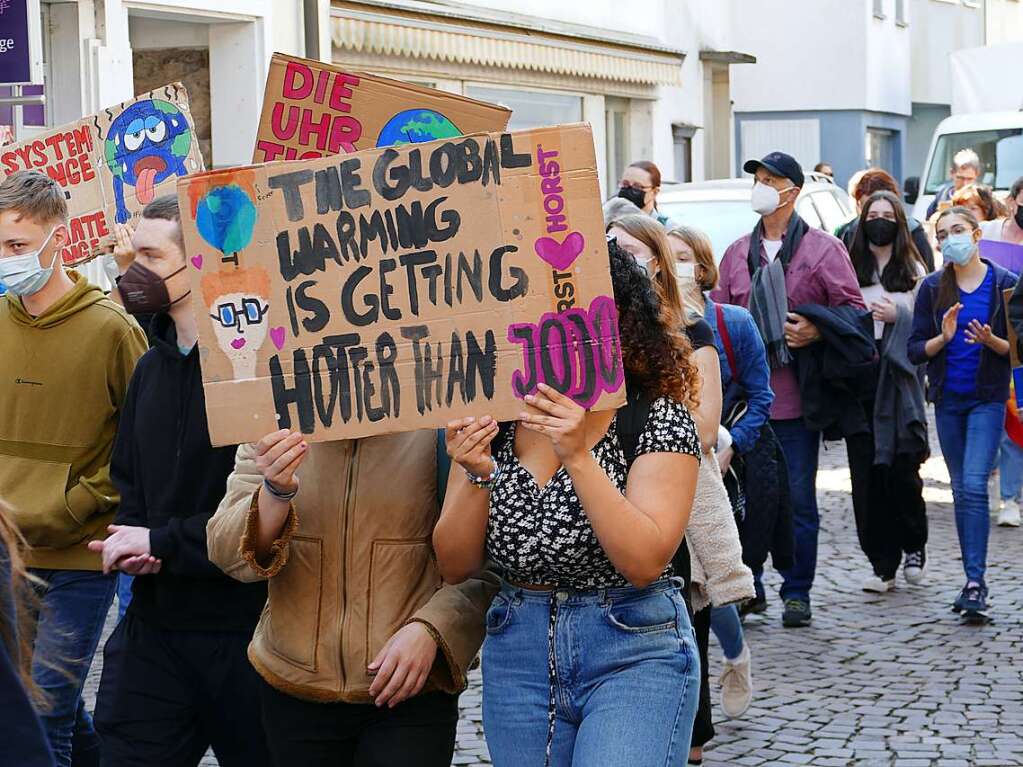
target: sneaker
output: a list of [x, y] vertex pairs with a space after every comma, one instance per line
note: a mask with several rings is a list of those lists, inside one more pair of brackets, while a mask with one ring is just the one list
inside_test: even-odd
[[905, 578], [908, 583], [912, 585], [921, 585], [924, 581], [926, 573], [926, 549], [913, 552], [907, 552], [904, 559], [903, 572]]
[[895, 589], [895, 578], [887, 579], [877, 575], [872, 575], [865, 580], [862, 586], [862, 590], [866, 592], [881, 594], [886, 593]]
[[728, 717], [733, 719], [741, 717], [750, 707], [753, 695], [753, 688], [751, 672], [751, 655], [748, 644], [744, 644], [743, 650], [740, 656], [734, 660], [725, 659], [719, 681], [721, 688], [721, 708]]
[[812, 613], [809, 601], [798, 599], [787, 599], [784, 604], [784, 608], [782, 620], [784, 627], [806, 627], [810, 625], [812, 618]]
[[969, 583], [963, 590], [957, 600], [962, 612], [967, 613], [982, 613], [987, 611], [988, 607], [986, 600], [986, 590], [974, 583]]
[[952, 610], [957, 613], [962, 612], [982, 612], [987, 610], [986, 598], [988, 593], [986, 588], [975, 583], [971, 582], [966, 585], [958, 595], [953, 604]]
[[1011, 499], [1002, 501], [1002, 507], [997, 520], [997, 525], [1005, 527], [1019, 527], [1021, 523], [1021, 512], [1018, 502], [1014, 499]]
[[754, 582], [756, 594], [754, 598], [746, 600], [738, 606], [740, 619], [750, 614], [761, 614], [767, 611], [768, 605], [765, 592], [761, 584], [755, 580]]

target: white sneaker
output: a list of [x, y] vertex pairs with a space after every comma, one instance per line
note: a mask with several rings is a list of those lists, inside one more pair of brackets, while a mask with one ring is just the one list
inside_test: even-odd
[[895, 579], [886, 580], [876, 575], [872, 575], [865, 580], [862, 586], [862, 590], [866, 592], [882, 594], [891, 591], [895, 589]]
[[748, 644], [744, 643], [744, 647], [740, 657], [734, 660], [725, 659], [719, 681], [721, 688], [721, 706], [726, 716], [733, 719], [740, 717], [748, 710], [751, 704], [753, 695], [753, 689], [751, 669], [751, 655]]
[[926, 573], [926, 549], [907, 553], [904, 559], [903, 572], [906, 582], [912, 585], [921, 585], [924, 581]]
[[1016, 500], [1012, 499], [1003, 502], [1001, 511], [998, 514], [997, 525], [1006, 527], [1019, 527], [1021, 523], [1021, 512], [1019, 504]]

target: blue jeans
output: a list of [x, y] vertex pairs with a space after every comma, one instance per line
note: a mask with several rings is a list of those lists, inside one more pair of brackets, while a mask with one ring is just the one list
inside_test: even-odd
[[935, 408], [937, 431], [941, 448], [951, 480], [955, 512], [955, 518], [965, 573], [967, 580], [985, 586], [986, 555], [990, 525], [987, 483], [994, 466], [1002, 437], [1006, 405], [1001, 402], [983, 402], [968, 396], [945, 392]]
[[816, 479], [819, 449], [821, 437], [820, 432], [808, 430], [801, 419], [784, 419], [770, 422], [780, 444], [786, 461], [789, 480], [795, 541], [794, 552], [794, 566], [781, 572], [783, 582], [780, 593], [783, 600], [797, 599], [809, 602], [816, 568], [819, 528], [819, 515], [816, 493]]
[[1003, 433], [999, 458], [1000, 496], [1002, 501], [1013, 500], [1018, 501], [1023, 487], [1023, 448], [1016, 444], [1008, 435]]
[[[686, 764], [699, 695], [699, 657], [687, 609], [675, 581], [661, 580], [644, 589], [618, 588], [587, 591], [529, 591], [505, 583], [487, 613], [487, 637], [483, 647], [483, 716], [488, 745], [495, 767], [541, 767], [545, 764], [552, 696], [555, 702], [550, 767], [672, 767]], [[548, 651], [552, 646], [555, 675], [551, 680]], [[554, 611], [553, 642], [547, 639]]]
[[722, 649], [724, 656], [731, 661], [739, 658], [744, 648], [744, 635], [741, 621], [736, 604], [731, 604], [721, 607], [713, 607], [711, 613], [711, 627]]
[[132, 590], [133, 576], [122, 573], [118, 573], [117, 589], [118, 611], [118, 620], [123, 618], [132, 599]]
[[82, 689], [102, 632], [105, 619], [112, 602], [116, 585], [116, 576], [93, 571], [34, 569], [29, 571], [42, 582], [37, 587], [40, 603], [36, 638], [33, 649], [33, 679], [48, 698], [50, 707], [40, 715], [58, 767], [70, 767], [72, 760], [72, 743], [75, 751], [92, 751], [99, 747], [91, 716], [85, 709], [81, 697]]

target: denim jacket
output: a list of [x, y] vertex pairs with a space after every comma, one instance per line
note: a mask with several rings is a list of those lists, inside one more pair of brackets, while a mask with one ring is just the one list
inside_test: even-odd
[[[743, 454], [752, 448], [756, 442], [761, 428], [768, 420], [774, 395], [770, 385], [770, 375], [764, 343], [752, 317], [745, 308], [729, 304], [721, 304], [725, 323], [739, 370], [737, 382], [745, 392], [748, 399], [748, 411], [730, 430], [737, 453]], [[705, 296], [704, 317], [713, 330], [720, 361], [722, 388], [726, 391], [733, 377], [718, 326], [715, 305], [709, 296]]]
[[[942, 349], [934, 358], [928, 358], [925, 351], [926, 342], [941, 333], [941, 323], [943, 312], [935, 308], [942, 269], [927, 276], [920, 286], [914, 307], [913, 328], [908, 347], [908, 357], [913, 364], [927, 364], [928, 390], [928, 401], [939, 402], [943, 393], [946, 370], [946, 350]], [[981, 351], [980, 363], [977, 370], [975, 396], [980, 401], [1003, 402], [1009, 398], [1010, 362], [1009, 355], [1000, 355], [985, 346]], [[1007, 320], [1003, 291], [1013, 289], [1017, 282], [1016, 276], [1002, 267], [987, 260], [981, 259], [989, 268], [994, 270], [993, 291], [990, 302], [991, 314], [988, 321], [995, 336], [1007, 339]]]

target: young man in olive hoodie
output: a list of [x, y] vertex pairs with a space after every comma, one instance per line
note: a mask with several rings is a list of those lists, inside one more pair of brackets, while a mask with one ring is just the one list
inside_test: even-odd
[[0, 303], [0, 483], [0, 497], [11, 507], [13, 519], [30, 546], [25, 560], [39, 583], [41, 609], [34, 649], [34, 679], [51, 701], [42, 719], [58, 766], [71, 765], [73, 736], [77, 759], [81, 750], [94, 751], [99, 743], [81, 700], [81, 692], [116, 586], [115, 576], [102, 574], [100, 558], [89, 551], [86, 544], [110, 523], [119, 498], [110, 478], [109, 462], [117, 424], [130, 376], [147, 343], [142, 330], [125, 312], [79, 274], [63, 270], [59, 250], [69, 241], [68, 214], [63, 190], [44, 173], [29, 171], [12, 174], [0, 184], [0, 280], [8, 288]]

